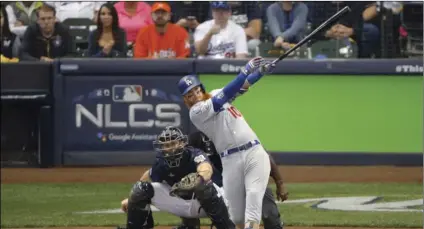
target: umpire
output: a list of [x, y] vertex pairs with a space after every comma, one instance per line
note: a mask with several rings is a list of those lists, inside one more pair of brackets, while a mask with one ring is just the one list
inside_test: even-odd
[[[267, 187], [263, 200], [262, 214], [262, 218], [263, 224], [265, 229], [283, 229], [283, 224], [280, 219], [280, 214], [273, 195], [271, 188]], [[217, 170], [222, 174], [222, 165], [220, 157], [216, 150], [214, 144], [210, 141], [206, 135], [199, 131], [193, 133], [189, 135], [189, 145], [195, 148], [201, 149], [208, 155], [210, 160]], [[278, 200], [283, 201], [288, 198], [288, 193], [287, 193], [280, 173], [276, 164], [271, 155], [270, 154], [271, 172], [271, 176], [275, 182], [277, 191], [276, 192]], [[200, 229], [200, 219], [194, 219], [182, 218], [182, 224], [175, 229]], [[222, 184], [216, 183], [221, 186]]]

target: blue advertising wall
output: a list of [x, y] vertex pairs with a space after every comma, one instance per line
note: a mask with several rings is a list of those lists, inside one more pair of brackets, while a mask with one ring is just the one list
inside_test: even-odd
[[179, 63], [162, 61], [163, 70], [159, 71], [154, 66], [145, 62], [117, 61], [107, 63], [100, 61], [84, 61], [70, 60], [61, 62], [58, 67], [56, 88], [57, 110], [56, 131], [62, 134], [56, 135], [58, 139], [57, 152], [63, 152], [56, 157], [56, 163], [83, 165], [100, 164], [107, 165], [143, 163], [152, 159], [152, 141], [163, 128], [170, 125], [179, 126], [183, 131], [188, 132], [189, 128], [188, 112], [178, 91], [176, 84], [181, 77], [194, 71], [192, 63], [188, 62]]
[[[165, 125], [174, 125], [180, 127], [185, 133], [193, 130], [188, 116], [188, 112], [178, 92], [176, 85], [177, 81], [184, 75], [195, 73], [200, 74], [226, 74], [238, 72], [246, 61], [242, 60], [158, 60], [72, 59], [63, 59], [54, 64], [54, 96], [55, 100], [54, 141], [54, 163], [58, 165], [119, 165], [150, 164], [154, 159], [152, 141]], [[330, 60], [320, 61], [308, 60], [304, 61], [290, 60], [280, 62], [274, 74], [345, 74], [362, 76], [366, 74], [379, 75], [422, 75], [423, 69], [422, 60], [408, 59], [399, 60]], [[283, 158], [279, 159], [289, 161], [293, 160]]]

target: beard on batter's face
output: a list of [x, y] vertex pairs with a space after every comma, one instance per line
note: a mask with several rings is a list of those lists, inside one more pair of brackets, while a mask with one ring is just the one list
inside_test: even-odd
[[204, 101], [212, 97], [209, 93], [204, 92], [200, 86], [197, 86], [190, 90], [183, 98], [184, 98], [184, 102], [189, 109], [197, 103], [201, 101]]

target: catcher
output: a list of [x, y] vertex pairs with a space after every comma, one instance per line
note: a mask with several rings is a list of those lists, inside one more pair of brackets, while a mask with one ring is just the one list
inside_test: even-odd
[[154, 222], [150, 208], [150, 203], [162, 211], [168, 212], [177, 216], [187, 218], [198, 218], [209, 217], [213, 225], [218, 229], [235, 229], [235, 225], [230, 219], [227, 207], [221, 190], [214, 181], [221, 182], [220, 176], [219, 172], [214, 172], [214, 167], [209, 161], [208, 157], [202, 150], [187, 146], [188, 141], [187, 136], [182, 133], [181, 130], [175, 127], [166, 127], [153, 143], [154, 147], [158, 154], [155, 162], [151, 169], [145, 172], [139, 181], [135, 183], [131, 190], [129, 198], [122, 201], [121, 206], [123, 211], [127, 212], [127, 229], [146, 229], [153, 228]]
[[[272, 192], [271, 188], [268, 187], [263, 198], [262, 218], [264, 229], [283, 229], [283, 224], [280, 219], [280, 214]], [[222, 163], [220, 157], [217, 152], [215, 146], [211, 140], [203, 133], [199, 131], [191, 133], [188, 137], [188, 141], [190, 146], [200, 149], [205, 152], [208, 156], [210, 161], [213, 165], [216, 170], [222, 174]], [[278, 170], [278, 166], [270, 154], [271, 172], [271, 176], [275, 182], [277, 199], [283, 202], [288, 198], [288, 193], [283, 182], [282, 176]], [[173, 229], [200, 229], [200, 219], [184, 218], [182, 216], [182, 222], [179, 226]]]

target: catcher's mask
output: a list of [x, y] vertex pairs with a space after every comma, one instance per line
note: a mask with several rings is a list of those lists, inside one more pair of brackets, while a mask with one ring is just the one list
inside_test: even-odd
[[186, 134], [185, 136], [180, 129], [176, 127], [169, 126], [164, 129], [160, 134], [157, 139], [153, 142], [153, 146], [156, 151], [160, 154], [160, 156], [164, 158], [167, 163], [169, 167], [178, 167], [183, 156], [184, 151], [186, 146], [188, 142], [188, 138]]

